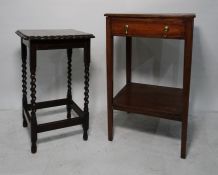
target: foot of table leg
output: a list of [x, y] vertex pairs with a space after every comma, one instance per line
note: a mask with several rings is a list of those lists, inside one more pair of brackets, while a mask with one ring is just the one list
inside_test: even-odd
[[88, 139], [88, 131], [86, 130], [84, 130], [83, 136], [83, 140], [87, 141]]
[[[113, 141], [113, 114], [108, 114], [108, 139], [109, 141]], [[113, 112], [114, 111], [110, 112], [113, 113]]]
[[86, 113], [85, 115], [83, 125], [82, 123], [83, 129], [83, 140], [88, 140], [88, 136], [89, 122], [89, 113]]
[[37, 132], [36, 127], [37, 125], [35, 113], [32, 113], [31, 116], [31, 143], [32, 143], [31, 147], [31, 151], [32, 153], [36, 153], [37, 151], [37, 144], [36, 146], [37, 140]]
[[109, 102], [108, 104], [108, 139], [109, 141], [113, 141], [113, 110], [111, 105], [110, 104]]
[[36, 121], [34, 121], [34, 117], [32, 115], [31, 118], [32, 116], [31, 123], [31, 141], [32, 145], [31, 146], [31, 151], [32, 153], [36, 153], [37, 149], [36, 142], [37, 144], [37, 136], [36, 125]]
[[37, 147], [36, 143], [32, 143], [31, 147], [31, 151], [33, 154], [37, 152]]
[[186, 157], [186, 151], [187, 137], [187, 121], [182, 121], [182, 127], [181, 142], [181, 158], [185, 159]]

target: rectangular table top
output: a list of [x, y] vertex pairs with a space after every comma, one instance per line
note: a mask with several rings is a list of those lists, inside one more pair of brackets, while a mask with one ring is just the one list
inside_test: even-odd
[[107, 13], [105, 14], [104, 15], [104, 16], [113, 17], [119, 17], [123, 18], [121, 17], [130, 18], [195, 18], [196, 15], [193, 13], [163, 13], [155, 14], [157, 13], [145, 14], [127, 14], [111, 13]]
[[17, 30], [16, 33], [17, 35], [26, 40], [41, 40], [58, 39], [81, 39], [94, 38], [94, 35], [92, 34], [87, 33], [80, 31], [79, 31], [72, 29], [41, 29], [39, 30]]

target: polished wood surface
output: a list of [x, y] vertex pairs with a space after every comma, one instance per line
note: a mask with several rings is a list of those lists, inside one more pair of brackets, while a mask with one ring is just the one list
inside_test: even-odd
[[167, 13], [151, 14], [136, 14], [138, 13], [132, 14], [128, 14], [112, 13], [108, 13], [104, 14], [104, 16], [113, 17], [131, 18], [181, 18], [185, 19], [186, 18], [191, 19], [189, 18], [194, 18], [197, 16], [193, 13]]
[[147, 114], [163, 118], [181, 121], [182, 109], [182, 100], [183, 102], [182, 93], [182, 89], [169, 87], [163, 87], [159, 86], [149, 85], [135, 83], [131, 83], [127, 85], [115, 96], [115, 97], [113, 101], [113, 108], [119, 110], [135, 113]]
[[[171, 20], [173, 19], [152, 19], [154, 20], [147, 19], [121, 18], [115, 18], [111, 20], [112, 25], [112, 34], [115, 36], [129, 36], [150, 37], [157, 37], [172, 38], [176, 39], [177, 38], [184, 38], [185, 25], [183, 20], [179, 19]], [[168, 27], [168, 31], [164, 31], [165, 27]], [[128, 26], [128, 29], [125, 29], [126, 26]]]
[[17, 30], [16, 33], [17, 35], [26, 40], [33, 40], [56, 39], [81, 39], [94, 38], [94, 35], [92, 34], [87, 33], [80, 31], [72, 29], [46, 29], [41, 30]]
[[[120, 110], [124, 111], [150, 115], [167, 119], [179, 121], [182, 123], [181, 146], [181, 158], [185, 158], [186, 154], [188, 115], [190, 83], [191, 71], [192, 49], [193, 28], [194, 22], [195, 14], [190, 13], [186, 14], [105, 14], [106, 18], [106, 45], [107, 61], [107, 92], [108, 126], [108, 138], [111, 142], [113, 139], [113, 110]], [[146, 37], [166, 39], [168, 38], [173, 39], [180, 39], [185, 41], [184, 54], [183, 88], [165, 87], [133, 83], [131, 79], [132, 51], [132, 41], [131, 37]], [[121, 36], [126, 37], [126, 84], [114, 98], [113, 89], [113, 46], [114, 48], [113, 41], [115, 36]]]
[[[94, 37], [94, 35], [78, 31], [71, 29], [73, 30], [19, 30], [15, 33], [21, 37], [21, 46], [22, 68], [22, 90], [23, 98], [22, 102], [23, 106], [22, 110], [23, 112], [23, 126], [25, 127], [29, 126], [31, 134], [31, 152], [36, 154], [37, 150], [37, 134], [42, 132], [78, 125], [82, 125], [83, 129], [83, 139], [88, 140], [89, 117], [89, 110], [88, 106], [89, 102], [89, 77], [90, 55], [90, 39]], [[49, 50], [51, 49], [66, 49], [67, 55], [67, 93], [66, 98], [47, 101], [37, 102], [36, 93], [36, 73], [37, 63], [37, 50]], [[73, 55], [72, 48], [84, 48], [84, 58], [83, 60], [85, 69], [84, 70], [84, 104], [83, 111], [72, 99], [72, 81], [72, 53]], [[58, 106], [62, 106], [66, 106], [67, 114], [66, 119], [45, 123], [38, 124], [37, 119], [36, 112], [40, 109], [53, 107]], [[28, 104], [27, 97], [27, 49], [29, 49], [30, 75], [30, 101]], [[72, 118], [71, 114], [71, 110], [74, 110], [78, 117]]]

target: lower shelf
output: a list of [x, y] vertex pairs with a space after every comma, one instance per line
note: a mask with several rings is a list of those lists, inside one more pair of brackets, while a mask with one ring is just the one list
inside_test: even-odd
[[117, 110], [125, 111], [135, 113], [150, 115], [168, 119], [180, 121], [182, 120], [182, 114], [183, 100], [182, 89], [178, 88], [166, 87], [152, 85], [148, 85], [135, 83], [131, 83], [127, 85], [126, 85], [115, 97], [113, 101], [113, 108]]

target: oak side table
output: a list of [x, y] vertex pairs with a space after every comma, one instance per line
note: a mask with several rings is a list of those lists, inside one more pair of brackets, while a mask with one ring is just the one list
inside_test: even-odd
[[[22, 101], [23, 123], [23, 127], [30, 126], [31, 138], [31, 152], [36, 154], [37, 148], [37, 133], [38, 133], [81, 124], [83, 127], [83, 139], [86, 140], [88, 139], [89, 118], [89, 111], [88, 107], [89, 99], [89, 76], [90, 54], [90, 39], [95, 37], [94, 35], [78, 31], [71, 29], [66, 29], [64, 30], [20, 30], [16, 31], [16, 34], [21, 37], [21, 46], [22, 68], [22, 95], [23, 93]], [[36, 102], [36, 76], [37, 54], [37, 50], [51, 50], [54, 49], [66, 49], [67, 53], [68, 64], [67, 87], [67, 93], [66, 98], [40, 102]], [[84, 85], [85, 83], [84, 102], [84, 109], [82, 110], [72, 99], [71, 89], [72, 59], [72, 48], [84, 48], [84, 62], [85, 78]], [[66, 119], [61, 120], [57, 121], [40, 124], [37, 123], [36, 111], [39, 109], [52, 107], [66, 105], [67, 110], [67, 114]], [[30, 103], [28, 103], [27, 96], [27, 47], [29, 51], [30, 81]], [[71, 112], [72, 108], [78, 115], [78, 117], [71, 118]]]
[[[107, 66], [107, 94], [108, 116], [108, 138], [111, 142], [113, 139], [113, 109], [134, 113], [145, 114], [167, 119], [179, 121], [182, 123], [181, 142], [181, 158], [186, 158], [187, 127], [188, 123], [189, 94], [190, 88], [191, 63], [192, 57], [192, 51], [193, 29], [195, 14], [105, 14], [106, 18], [106, 50], [107, 60], [106, 58]], [[132, 48], [132, 37], [141, 37], [184, 40], [184, 57], [183, 80], [183, 87], [181, 88], [166, 87], [135, 83], [131, 81], [131, 70]], [[114, 36], [122, 36], [126, 38], [126, 84], [114, 98], [113, 91], [113, 42]]]

